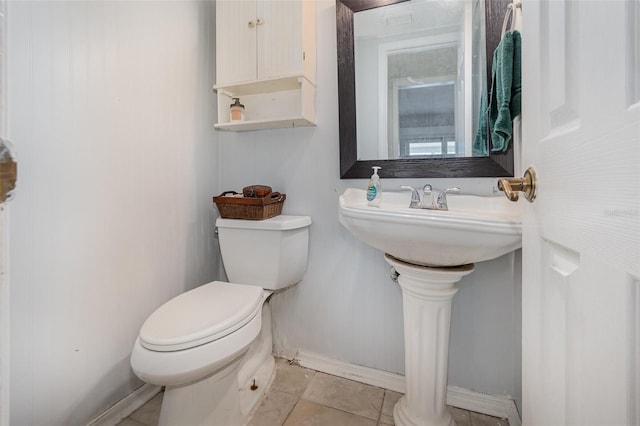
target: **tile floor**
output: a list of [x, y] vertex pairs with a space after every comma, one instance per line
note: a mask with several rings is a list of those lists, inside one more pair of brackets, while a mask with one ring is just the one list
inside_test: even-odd
[[[283, 359], [277, 359], [275, 377], [261, 404], [255, 411], [248, 426], [364, 426], [393, 425], [393, 406], [400, 397], [398, 393], [293, 365]], [[156, 426], [158, 421], [162, 392], [121, 422], [118, 426]], [[509, 426], [507, 420], [450, 407], [451, 412], [458, 426]]]

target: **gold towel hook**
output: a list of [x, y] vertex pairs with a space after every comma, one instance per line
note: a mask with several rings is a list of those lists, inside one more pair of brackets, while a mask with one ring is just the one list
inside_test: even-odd
[[511, 201], [516, 202], [519, 198], [518, 192], [523, 192], [525, 197], [528, 201], [533, 202], [536, 197], [536, 175], [535, 170], [530, 166], [525, 172], [523, 178], [506, 178], [498, 180], [498, 189], [504, 192], [506, 197]]

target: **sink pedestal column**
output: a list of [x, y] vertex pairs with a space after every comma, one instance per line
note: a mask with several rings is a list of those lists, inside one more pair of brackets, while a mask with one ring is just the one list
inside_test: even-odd
[[451, 426], [455, 423], [446, 406], [448, 354], [450, 323], [451, 301], [458, 289], [457, 282], [475, 269], [473, 264], [456, 267], [440, 268], [420, 266], [407, 263], [385, 254], [385, 259], [398, 273], [398, 283], [402, 289], [404, 317], [405, 364], [406, 393], [394, 407], [394, 420], [396, 425], [401, 426], [417, 425], [424, 426]]

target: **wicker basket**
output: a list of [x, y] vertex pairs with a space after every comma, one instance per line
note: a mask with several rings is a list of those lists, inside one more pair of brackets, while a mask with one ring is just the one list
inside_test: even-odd
[[257, 220], [262, 220], [277, 216], [281, 214], [286, 194], [281, 194], [277, 192], [273, 192], [264, 198], [246, 197], [234, 191], [227, 191], [218, 196], [212, 198], [215, 203], [222, 218]]

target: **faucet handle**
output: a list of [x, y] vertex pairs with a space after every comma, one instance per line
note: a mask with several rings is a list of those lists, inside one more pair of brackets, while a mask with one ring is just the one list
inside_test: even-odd
[[458, 187], [449, 187], [451, 188], [446, 188], [442, 193], [443, 196], [447, 194], [448, 193], [458, 193], [462, 190]]
[[446, 196], [447, 193], [459, 193], [461, 188], [457, 187], [451, 187], [449, 188], [444, 189], [446, 190], [441, 191], [437, 198], [436, 202], [438, 206], [438, 208], [446, 210], [448, 208]]
[[423, 187], [423, 194], [425, 195], [429, 195], [431, 194], [433, 189], [431, 184], [425, 184]]
[[402, 184], [401, 189], [405, 190], [409, 190], [412, 191], [410, 206], [408, 207], [412, 208], [416, 208], [419, 207], [420, 203], [420, 197], [419, 193], [416, 189], [411, 186], [407, 185], [403, 185]]

